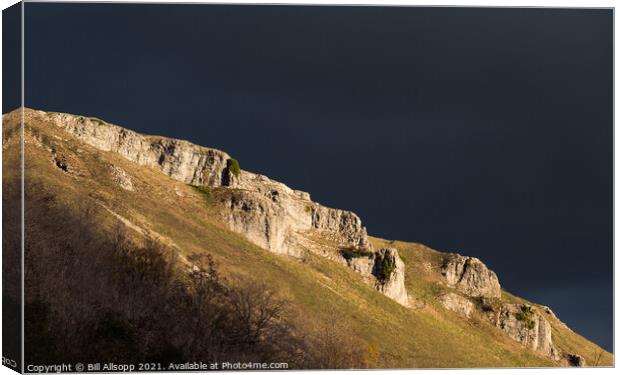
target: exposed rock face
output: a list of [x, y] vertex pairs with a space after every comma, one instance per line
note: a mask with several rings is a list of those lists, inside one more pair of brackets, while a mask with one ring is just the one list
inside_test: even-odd
[[[270, 220], [284, 229], [280, 234], [290, 238], [286, 239], [281, 237], [275, 241], [276, 244], [282, 244], [286, 242], [290, 245], [296, 243], [295, 239], [291, 238], [295, 233], [312, 230], [319, 231], [326, 238], [343, 246], [367, 249], [372, 248], [367, 238], [366, 230], [358, 216], [352, 212], [326, 207], [311, 201], [310, 196], [307, 192], [292, 189], [284, 184], [270, 179], [265, 176], [243, 171], [238, 177], [232, 180], [231, 187], [236, 189], [234, 195], [238, 197], [243, 196], [247, 199], [262, 199], [265, 206], [272, 206], [273, 210], [283, 215], [283, 220]], [[266, 237], [263, 242], [274, 242]]]
[[503, 304], [495, 317], [495, 325], [508, 334], [508, 336], [530, 349], [557, 360], [559, 359], [559, 354], [552, 341], [551, 326], [547, 320], [534, 308], [530, 306], [521, 304]]
[[[543, 315], [555, 317], [552, 311], [545, 307], [541, 312], [528, 305], [503, 303], [500, 301], [501, 295], [501, 288], [496, 274], [488, 269], [479, 259], [450, 253], [444, 260], [441, 271], [448, 285], [453, 287], [468, 296], [478, 298], [481, 310], [486, 313], [488, 317], [495, 326], [505, 332], [509, 337], [530, 349], [538, 352], [555, 360], [559, 360], [559, 352], [553, 344], [550, 324]], [[453, 311], [463, 316], [470, 317], [476, 306], [469, 298], [453, 293], [448, 293], [440, 296], [438, 300], [445, 308]]]
[[186, 141], [178, 140], [169, 138], [144, 136], [135, 132], [113, 125], [108, 124], [100, 120], [86, 117], [60, 113], [49, 113], [37, 111], [36, 115], [42, 117], [86, 143], [100, 150], [115, 152], [136, 163], [158, 169], [175, 179], [193, 185], [222, 186], [222, 178], [226, 175], [228, 155], [222, 151], [198, 146]]
[[303, 215], [303, 208], [296, 207], [302, 203], [289, 196], [280, 196], [275, 200], [258, 192], [239, 190], [232, 190], [220, 197], [219, 203], [224, 207], [222, 211], [223, 219], [230, 229], [243, 235], [254, 243], [276, 253], [296, 256], [300, 255], [300, 251], [296, 244], [296, 231], [305, 227], [310, 229], [311, 219], [309, 212]]
[[253, 242], [274, 252], [295, 255], [300, 251], [295, 248], [295, 231], [320, 230], [337, 242], [349, 246], [370, 248], [365, 229], [358, 216], [351, 212], [324, 207], [311, 201], [308, 193], [291, 189], [283, 184], [260, 175], [244, 171], [236, 175], [229, 170], [230, 157], [227, 153], [214, 149], [198, 146], [186, 141], [160, 137], [146, 136], [96, 119], [67, 114], [27, 110], [29, 116], [36, 116], [57, 126], [86, 143], [98, 149], [117, 153], [136, 163], [156, 169], [179, 181], [196, 186], [227, 187], [236, 189], [236, 193], [230, 195], [230, 199], [222, 202], [228, 210], [225, 218], [231, 229], [245, 235]]
[[501, 288], [496, 274], [488, 269], [479, 259], [472, 257], [467, 257], [456, 254], [449, 254], [442, 267], [442, 274], [446, 279], [448, 285], [453, 287], [469, 296], [476, 297], [501, 298]]
[[400, 258], [396, 249], [390, 248], [384, 248], [375, 252], [357, 251], [342, 252], [347, 265], [357, 272], [361, 274], [374, 285], [377, 290], [401, 304], [407, 306], [409, 305], [409, 298], [405, 286], [405, 268], [404, 264]]
[[319, 231], [336, 233], [340, 237], [339, 240], [345, 244], [351, 245], [357, 248], [367, 249], [371, 247], [367, 237], [366, 228], [362, 226], [361, 219], [355, 214], [349, 211], [345, 211], [337, 209], [328, 208], [320, 205], [316, 205], [312, 207], [312, 228]]
[[474, 303], [467, 298], [455, 293], [449, 293], [443, 294], [438, 297], [438, 301], [442, 304], [443, 307], [456, 313], [462, 316], [469, 318], [474, 311], [475, 307]]
[[400, 257], [397, 250], [392, 248], [380, 249], [376, 254], [375, 259], [375, 265], [372, 273], [377, 277], [377, 282], [376, 287], [379, 291], [403, 305], [408, 306], [408, 295], [405, 286], [405, 266]]
[[[195, 145], [186, 141], [160, 137], [144, 136], [135, 132], [92, 118], [67, 114], [27, 110], [28, 114], [58, 126], [85, 143], [104, 151], [114, 152], [138, 164], [159, 170], [172, 178], [194, 186], [206, 186], [214, 188], [226, 188], [216, 201], [222, 208], [222, 218], [231, 230], [241, 234], [257, 245], [276, 253], [297, 256], [301, 255], [301, 243], [304, 235], [310, 232], [319, 233], [321, 237], [336, 246], [368, 251], [373, 250], [359, 216], [352, 212], [326, 207], [311, 201], [309, 193], [291, 189], [284, 184], [260, 175], [240, 170], [234, 171], [230, 166], [233, 160], [225, 152]], [[377, 282], [377, 289], [401, 303], [407, 304], [407, 295], [404, 285], [404, 264], [394, 249], [383, 249], [373, 258], [377, 261], [389, 261], [394, 263], [395, 269], [388, 277]], [[130, 178], [121, 170], [112, 168], [111, 173], [115, 182], [124, 189], [134, 190]], [[376, 277], [376, 264], [354, 265], [356, 271]]]
[[367, 239], [366, 229], [362, 226], [361, 220], [352, 212], [328, 208], [311, 201], [307, 193], [290, 189], [285, 185], [271, 180], [266, 177], [243, 171], [234, 184], [235, 188], [227, 189], [226, 194], [220, 195], [219, 203], [224, 206], [223, 218], [232, 230], [244, 235], [258, 245], [278, 253], [296, 256], [300, 254], [299, 237], [310, 231], [320, 232], [321, 236], [340, 246], [372, 249]]

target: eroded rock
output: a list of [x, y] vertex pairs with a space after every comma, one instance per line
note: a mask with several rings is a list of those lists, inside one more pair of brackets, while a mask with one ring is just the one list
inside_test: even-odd
[[226, 174], [229, 155], [221, 151], [195, 145], [189, 142], [170, 138], [145, 136], [124, 128], [109, 124], [97, 119], [61, 113], [49, 113], [39, 111], [31, 113], [52, 123], [86, 143], [98, 149], [117, 153], [135, 163], [157, 169], [175, 179], [188, 184], [197, 185], [222, 186], [222, 176]]
[[[238, 189], [231, 189], [226, 193], [221, 195], [219, 202], [224, 208], [222, 211], [223, 219], [230, 229], [243, 235], [256, 244], [277, 253], [299, 256], [301, 237], [309, 231], [320, 232], [321, 236], [328, 240], [335, 245], [334, 253], [339, 246], [352, 247], [369, 250], [371, 247], [367, 239], [366, 230], [362, 225], [360, 220], [354, 213], [325, 207], [305, 199], [302, 194], [275, 189], [246, 190]], [[317, 215], [326, 218], [317, 220]]]
[[[314, 230], [322, 232], [333, 242], [344, 245], [367, 249], [371, 248], [364, 228], [359, 217], [352, 212], [324, 207], [311, 201], [308, 193], [292, 189], [284, 184], [260, 175], [241, 170], [231, 170], [231, 165], [236, 163], [227, 153], [214, 149], [199, 146], [186, 141], [162, 137], [146, 136], [97, 119], [61, 113], [50, 113], [28, 110], [28, 115], [50, 122], [84, 142], [98, 149], [117, 153], [133, 162], [159, 170], [172, 178], [194, 186], [227, 187], [235, 190], [223, 204], [228, 210], [225, 214], [225, 221], [232, 230], [244, 235], [254, 243], [277, 253], [293, 255], [298, 255], [300, 251], [296, 246], [296, 232]], [[122, 181], [121, 174], [116, 179]], [[128, 188], [129, 184], [122, 182]]]
[[[375, 287], [389, 297], [406, 306], [408, 298], [404, 283], [404, 264], [395, 249], [382, 249], [374, 254], [360, 218], [353, 212], [323, 206], [311, 200], [308, 193], [292, 189], [282, 183], [272, 180], [265, 176], [241, 170], [237, 162], [224, 152], [195, 145], [186, 141], [160, 137], [146, 136], [96, 119], [66, 114], [30, 111], [29, 115], [50, 122], [84, 142], [100, 150], [114, 152], [133, 162], [159, 170], [174, 179], [191, 185], [219, 189], [215, 203], [219, 205], [223, 222], [233, 231], [242, 235], [255, 244], [276, 253], [297, 256], [301, 255], [304, 241], [311, 235], [318, 235], [334, 251], [322, 251], [319, 255], [342, 260], [337, 252], [339, 248], [348, 248], [373, 253], [372, 258], [355, 260], [348, 264], [358, 272], [372, 276], [376, 280]], [[123, 188], [130, 190], [134, 187], [128, 175], [121, 170], [112, 168], [112, 177]]]
[[249, 240], [259, 246], [276, 253], [297, 256], [301, 253], [294, 245], [293, 232], [293, 224], [288, 217], [286, 207], [275, 203], [266, 197], [250, 192], [234, 191], [220, 199], [219, 203], [224, 206], [221, 217], [231, 230], [241, 234]]
[[444, 261], [441, 272], [445, 278], [448, 285], [453, 287], [469, 296], [474, 297], [501, 298], [501, 288], [497, 277], [495, 273], [487, 268], [479, 259], [472, 257], [468, 257], [457, 254], [449, 254]]
[[397, 250], [392, 248], [384, 248], [376, 252], [373, 273], [377, 279], [376, 286], [377, 290], [401, 304], [407, 306], [408, 304], [408, 295], [405, 286], [405, 266], [399, 255]]
[[409, 305], [409, 297], [405, 285], [405, 266], [400, 257], [397, 250], [392, 248], [383, 248], [375, 252], [352, 249], [341, 249], [341, 255], [345, 260], [347, 265], [357, 272], [363, 275], [377, 290], [401, 304], [407, 306]]
[[362, 225], [361, 220], [357, 215], [352, 212], [316, 205], [312, 207], [312, 229], [320, 231], [335, 232], [341, 237], [339, 240], [344, 243], [362, 249], [367, 249], [371, 247], [368, 241], [366, 230]]
[[495, 325], [500, 329], [506, 333], [509, 337], [530, 349], [536, 351], [553, 359], [559, 360], [559, 353], [553, 344], [551, 332], [551, 325], [536, 308], [523, 304], [502, 304], [495, 318]]
[[363, 248], [370, 248], [366, 234], [358, 216], [351, 212], [324, 207], [311, 201], [308, 193], [291, 189], [284, 184], [270, 179], [264, 176], [240, 170], [235, 173], [229, 169], [232, 160], [227, 153], [214, 149], [199, 146], [186, 141], [160, 137], [144, 136], [135, 132], [92, 118], [60, 113], [49, 113], [38, 111], [31, 111], [30, 115], [41, 117], [66, 131], [86, 143], [101, 150], [115, 152], [131, 161], [160, 170], [174, 179], [196, 186], [218, 187], [223, 186], [237, 189], [242, 192], [232, 196], [227, 205], [231, 211], [227, 221], [233, 230], [247, 235], [248, 238], [257, 244], [279, 253], [290, 253], [291, 237], [292, 231], [314, 229], [332, 234], [338, 242]]

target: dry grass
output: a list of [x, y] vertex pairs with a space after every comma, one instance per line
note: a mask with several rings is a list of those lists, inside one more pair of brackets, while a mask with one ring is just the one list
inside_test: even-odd
[[[301, 260], [275, 255], [252, 244], [240, 236], [229, 231], [217, 220], [217, 213], [203, 193], [153, 170], [129, 162], [116, 154], [98, 151], [49, 125], [32, 121], [28, 124], [27, 163], [27, 181], [36, 182], [41, 195], [54, 194], [69, 202], [78, 197], [86, 197], [93, 208], [101, 211], [105, 205], [118, 216], [106, 213], [100, 223], [102, 232], [110, 230], [118, 223], [119, 215], [143, 230], [136, 237], [154, 233], [186, 258], [206, 253], [212, 255], [223, 276], [230, 280], [252, 278], [277, 288], [279, 294], [291, 302], [291, 320], [308, 332], [330, 327], [359, 345], [367, 358], [372, 358], [369, 367], [415, 368], [503, 367], [534, 367], [555, 366], [553, 362], [525, 349], [490, 326], [463, 319], [439, 307], [434, 297], [443, 288], [434, 269], [440, 265], [441, 253], [421, 245], [372, 238], [375, 247], [390, 246], [397, 248], [407, 267], [407, 288], [417, 302], [416, 308], [408, 309], [382, 295], [364, 283], [361, 277], [350, 269], [323, 258], [309, 254]], [[597, 346], [554, 323], [554, 339], [561, 348], [581, 353], [589, 363]], [[132, 177], [135, 192], [123, 190], [113, 182], [108, 171], [110, 163], [122, 168]], [[49, 148], [63, 155], [71, 166], [69, 173], [54, 165]], [[609, 365], [614, 357], [605, 351], [600, 363]], [[339, 317], [338, 325], [332, 325], [334, 316]]]

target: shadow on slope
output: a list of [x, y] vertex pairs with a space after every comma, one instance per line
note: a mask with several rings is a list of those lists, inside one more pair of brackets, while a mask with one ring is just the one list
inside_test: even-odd
[[[302, 334], [289, 320], [289, 304], [266, 285], [249, 280], [227, 281], [220, 276], [211, 256], [207, 254], [191, 257], [191, 266], [184, 263], [176, 252], [155, 240], [133, 236], [119, 222], [109, 231], [102, 230], [105, 219], [91, 207], [74, 202], [71, 208], [34, 181], [26, 185], [26, 292], [25, 339], [27, 364], [47, 364], [61, 362], [111, 362], [120, 363], [159, 362], [166, 370], [169, 363], [202, 362], [234, 362], [287, 363], [290, 368], [340, 368], [363, 367], [362, 354], [351, 341], [327, 331], [310, 336]], [[7, 196], [5, 209], [18, 209], [19, 198]]]

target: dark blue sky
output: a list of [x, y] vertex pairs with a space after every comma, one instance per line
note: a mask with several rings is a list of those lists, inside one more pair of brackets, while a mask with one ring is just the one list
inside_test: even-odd
[[268, 175], [295, 188], [310, 191], [314, 199], [326, 205], [353, 210], [361, 216], [372, 236], [421, 242], [442, 251], [454, 251], [479, 257], [498, 273], [502, 287], [513, 293], [552, 307], [560, 318], [575, 330], [612, 351], [612, 214], [612, 127], [612, 27], [612, 10], [435, 8], [62, 4], [26, 4], [26, 105], [33, 108], [95, 116], [144, 133], [166, 135], [225, 150], [238, 159], [244, 169]]

